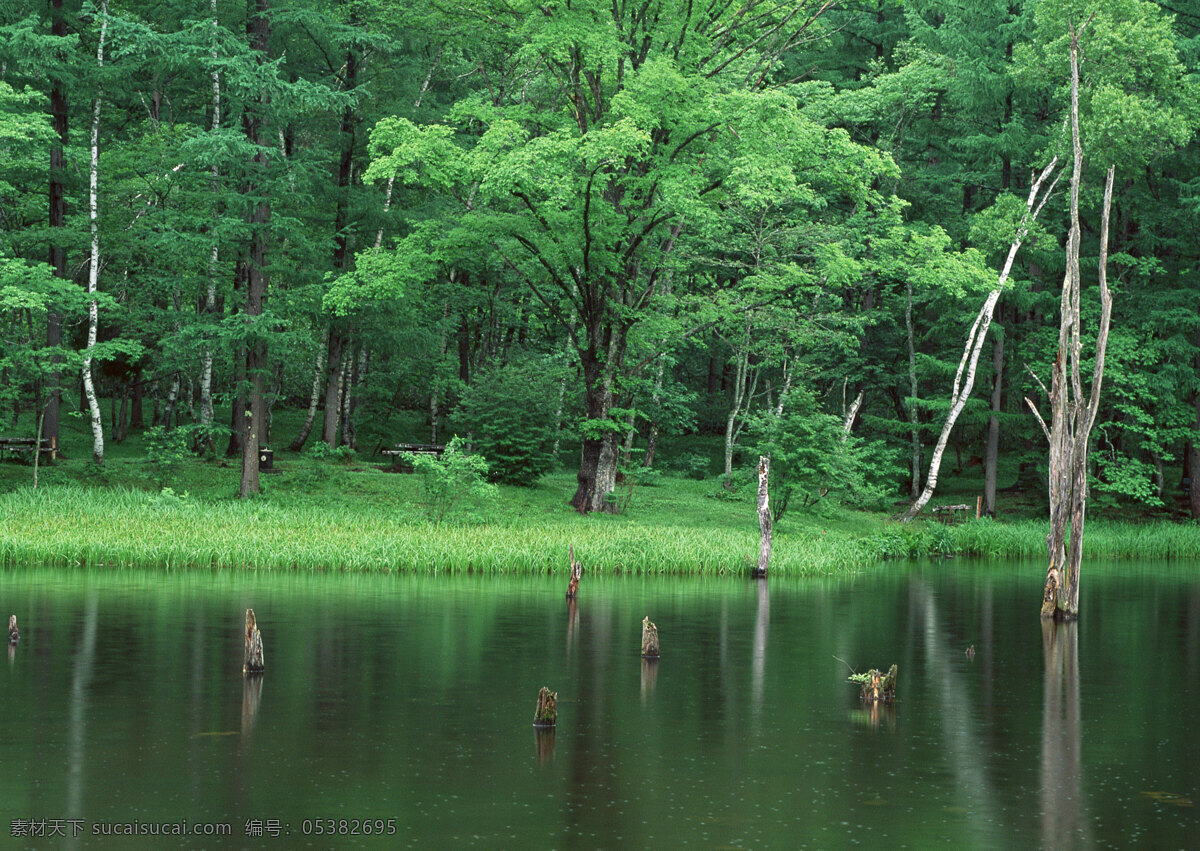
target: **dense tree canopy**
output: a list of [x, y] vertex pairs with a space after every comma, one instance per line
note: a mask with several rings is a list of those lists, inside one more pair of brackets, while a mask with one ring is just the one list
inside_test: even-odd
[[[945, 422], [963, 343], [1004, 262], [1034, 175], [1064, 151], [1069, 24], [1089, 20], [1080, 44], [1082, 134], [1089, 175], [1117, 163], [1109, 253], [1115, 302], [1106, 383], [1094, 434], [1093, 491], [1104, 499], [1159, 504], [1196, 463], [1200, 417], [1200, 144], [1200, 17], [1163, 1], [991, 0], [957, 6], [919, 0], [862, 4], [749, 0], [707, 6], [679, 0], [398, 4], [361, 0], [133, 0], [115, 5], [53, 0], [0, 10], [0, 402], [5, 416], [44, 409], [51, 434], [86, 365], [110, 411], [107, 439], [153, 424], [189, 428], [195, 450], [243, 454], [242, 493], [256, 491], [259, 443], [356, 443], [356, 427], [403, 410], [422, 412], [435, 442], [473, 430], [533, 479], [550, 442], [581, 447], [576, 509], [608, 510], [620, 470], [655, 461], [655, 447], [693, 430], [724, 436], [728, 488], [740, 449], [772, 449], [796, 494], [791, 507], [921, 492], [929, 452]], [[949, 440], [955, 456], [1037, 472], [1046, 451], [1028, 406], [1055, 357], [1058, 298], [1068, 226], [1064, 179], [1025, 241], [997, 299], [979, 382]], [[1084, 180], [1081, 265], [1097, 263], [1101, 181]], [[311, 409], [302, 434], [271, 434], [271, 411], [281, 404]], [[503, 384], [541, 394], [536, 404], [505, 406], [495, 395]], [[94, 240], [88, 202], [94, 121], [97, 187]], [[96, 269], [96, 335], [89, 344], [89, 267]], [[1084, 314], [1099, 310], [1096, 292], [1084, 289]], [[511, 426], [483, 422], [490, 404]]]

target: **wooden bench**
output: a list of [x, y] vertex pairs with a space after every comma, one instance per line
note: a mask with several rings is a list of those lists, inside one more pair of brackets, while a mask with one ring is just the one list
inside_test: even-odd
[[393, 447], [384, 449], [377, 449], [376, 454], [390, 457], [392, 468], [400, 468], [406, 466], [403, 461], [403, 455], [410, 453], [416, 455], [429, 455], [439, 459], [445, 450], [445, 445], [430, 444], [396, 443]]
[[932, 510], [933, 515], [943, 523], [947, 525], [953, 525], [957, 523], [964, 522], [968, 519], [968, 513], [971, 507], [966, 504], [959, 504], [955, 505], [946, 505], [934, 507]]
[[[7, 452], [15, 457], [19, 456], [24, 457], [30, 455], [34, 450], [38, 442], [36, 438], [14, 437], [0, 437], [0, 460]], [[44, 455], [52, 458], [56, 457], [57, 451], [56, 441], [50, 438], [42, 438], [40, 444], [40, 452]]]

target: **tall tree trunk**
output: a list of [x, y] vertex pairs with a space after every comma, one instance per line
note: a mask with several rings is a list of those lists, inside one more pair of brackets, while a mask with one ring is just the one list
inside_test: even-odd
[[[659, 437], [660, 425], [656, 418], [650, 425], [646, 448], [642, 465], [647, 468], [653, 467]], [[666, 365], [666, 356], [660, 356], [658, 360], [652, 394], [652, 405], [656, 409], [661, 401]]]
[[[87, 291], [89, 296], [87, 342], [83, 358], [82, 371], [83, 386], [89, 410], [93, 440], [93, 461], [100, 466], [104, 463], [104, 439], [102, 415], [95, 391], [92, 372], [93, 354], [97, 339], [98, 307], [96, 296], [100, 263], [100, 244], [98, 222], [98, 166], [99, 126], [101, 110], [102, 83], [98, 82], [92, 117], [89, 177], [89, 219], [91, 246]], [[97, 49], [97, 66], [98, 78], [103, 69], [104, 51], [108, 20], [108, 0], [101, 0], [100, 12], [101, 24]]]
[[999, 416], [1002, 402], [1004, 351], [1004, 338], [1002, 331], [993, 334], [993, 384], [991, 398], [991, 413], [988, 423], [984, 463], [985, 471], [985, 480], [983, 510], [985, 516], [994, 517], [996, 513], [996, 497], [999, 437]]
[[[656, 369], [651, 399], [653, 408], [656, 412], [661, 402], [667, 359], [666, 353], [670, 340], [665, 338], [660, 341], [661, 352], [657, 358]], [[649, 468], [653, 466], [659, 437], [660, 425], [656, 418], [650, 424], [646, 450], [643, 457], [642, 466]], [[673, 275], [671, 270], [666, 270], [659, 291], [661, 295], [670, 297], [673, 284]]]
[[[65, 181], [66, 173], [65, 148], [68, 144], [68, 107], [64, 79], [56, 73], [50, 92], [50, 116], [55, 138], [50, 150], [48, 226], [50, 230], [49, 264], [60, 279], [69, 280], [70, 276], [67, 266], [65, 242]], [[41, 416], [41, 431], [46, 437], [57, 442], [59, 434], [61, 392], [59, 372], [56, 367], [46, 375], [47, 396]], [[63, 0], [50, 0], [51, 32], [56, 38], [65, 39], [68, 33]], [[53, 310], [47, 314], [47, 347], [52, 349], [62, 345], [63, 320], [61, 314]], [[52, 354], [53, 363], [57, 365], [62, 359], [58, 354]]]
[[902, 519], [907, 522], [916, 517], [927, 503], [936, 488], [941, 460], [952, 429], [972, 390], [978, 361], [992, 318], [994, 309], [1010, 273], [1016, 254], [1028, 233], [1029, 228], [1037, 217], [1057, 183], [1057, 177], [1042, 194], [1041, 188], [1046, 179], [1056, 170], [1058, 159], [1056, 155], [1031, 185], [1024, 215], [1012, 242], [996, 286], [990, 293], [980, 309], [968, 334], [952, 388], [949, 411], [933, 453], [924, 489], [919, 497], [910, 507]]
[[1049, 442], [1050, 533], [1047, 538], [1049, 561], [1043, 592], [1041, 617], [1073, 621], [1078, 615], [1079, 585], [1087, 494], [1087, 461], [1089, 437], [1098, 409], [1113, 300], [1107, 286], [1107, 259], [1110, 213], [1115, 166], [1108, 167], [1102, 212], [1098, 274], [1102, 310], [1096, 337], [1092, 383], [1085, 400], [1081, 374], [1082, 369], [1080, 252], [1081, 231], [1078, 205], [1083, 164], [1078, 111], [1078, 60], [1079, 32], [1072, 25], [1070, 35], [1071, 85], [1071, 120], [1073, 163], [1070, 192], [1070, 228], [1066, 252], [1066, 268], [1060, 305], [1059, 341], [1049, 396], [1052, 420], [1049, 429], [1030, 401], [1026, 400], [1037, 417]]
[[[197, 435], [196, 448], [210, 453], [214, 451], [213, 427], [215, 422], [212, 388], [214, 353], [210, 330], [205, 329], [199, 391], [200, 399], [199, 419], [201, 427]], [[219, 240], [216, 227], [220, 211], [214, 210], [211, 226], [212, 244], [209, 260], [208, 278], [202, 312], [206, 322], [211, 321], [216, 312], [217, 278], [219, 271]], [[215, 134], [220, 128], [222, 108], [220, 74], [217, 68], [216, 38], [219, 31], [219, 23], [217, 15], [217, 0], [210, 0], [210, 13], [212, 18], [214, 42], [209, 55], [214, 67], [211, 72], [212, 90], [212, 112], [211, 131]], [[216, 196], [220, 176], [219, 167], [214, 164], [211, 173], [211, 190]]]
[[[266, 154], [263, 147], [262, 132], [263, 111], [267, 100], [266, 93], [260, 93], [258, 100], [244, 117], [245, 136], [256, 150], [252, 162], [252, 194], [260, 195], [249, 215], [250, 237], [247, 276], [246, 319], [252, 324], [262, 315], [268, 287], [266, 272], [266, 252], [271, 210], [265, 191]], [[260, 439], [265, 426], [265, 395], [267, 360], [267, 347], [265, 338], [260, 330], [246, 342], [246, 369], [249, 386], [249, 418], [245, 426], [242, 450], [242, 474], [239, 494], [243, 498], [259, 493], [259, 461]], [[253, 49], [259, 53], [260, 63], [268, 61], [270, 30], [268, 0], [251, 0], [246, 29]]]
[[[613, 513], [616, 507], [604, 498], [616, 488], [616, 432], [604, 426], [610, 422], [609, 411], [612, 406], [612, 388], [616, 364], [612, 359], [602, 360], [594, 346], [589, 346], [580, 355], [585, 385], [585, 407], [588, 419], [597, 427], [585, 433], [582, 440], [580, 468], [577, 477], [577, 489], [570, 503], [581, 514], [597, 511]], [[618, 344], [613, 340], [608, 348], [611, 355]]]
[[724, 478], [727, 487], [732, 483], [732, 461], [734, 448], [745, 420], [745, 416], [757, 388], [759, 373], [757, 369], [751, 371], [749, 365], [749, 338], [752, 322], [748, 315], [746, 326], [746, 345], [735, 350], [735, 357], [732, 400], [726, 423], [724, 439]]
[[[395, 178], [395, 175], [390, 175], [387, 182], [385, 197], [382, 210], [385, 218], [390, 209]], [[384, 227], [382, 223], [377, 230], [376, 237], [374, 243], [374, 248], [378, 249], [381, 247], [384, 231]]]
[[352, 449], [357, 449], [357, 439], [353, 415], [357, 406], [356, 391], [365, 376], [367, 354], [365, 346], [360, 345], [357, 357], [353, 359], [346, 357], [346, 373], [344, 384], [342, 420], [342, 443]]
[[[1187, 442], [1186, 451], [1185, 466], [1188, 482], [1187, 486], [1190, 515], [1193, 520], [1200, 519], [1200, 441], [1191, 440]], [[1195, 414], [1194, 424], [1196, 429], [1200, 432], [1200, 390], [1193, 392], [1193, 406]], [[1200, 353], [1195, 358], [1194, 366], [1196, 373], [1200, 375]], [[1200, 329], [1198, 329], [1196, 343], [1198, 349], [1200, 349]]]
[[144, 425], [144, 416], [143, 403], [145, 390], [141, 373], [137, 372], [130, 388], [130, 408], [128, 424], [128, 429], [142, 429]]
[[318, 350], [314, 370], [309, 402], [305, 420], [296, 437], [288, 447], [290, 451], [297, 452], [303, 449], [313, 426], [320, 401], [325, 369], [325, 358], [329, 332], [326, 328], [325, 338]]
[[348, 346], [348, 339], [343, 331], [335, 326], [330, 328], [326, 366], [326, 375], [322, 440], [331, 448], [336, 448], [339, 438], [342, 395], [343, 391], [344, 359]]
[[[861, 389], [846, 411], [843, 422], [841, 439], [844, 443], [851, 433], [865, 397], [865, 389]], [[786, 391], [791, 382], [790, 372], [785, 385], [785, 391], [781, 393], [777, 411], [777, 416], [781, 415], [783, 411]]]
[[[429, 405], [431, 444], [438, 444], [440, 407], [442, 384], [440, 372], [448, 350], [449, 332], [450, 302], [448, 298], [444, 300], [437, 364], [431, 384]], [[452, 269], [449, 276], [449, 280], [452, 285], [455, 278], [455, 273]]]
[[234, 354], [234, 384], [237, 389], [231, 405], [229, 439], [225, 454], [227, 458], [243, 454], [246, 413], [248, 405], [247, 382], [247, 352], [245, 344], [238, 344]]

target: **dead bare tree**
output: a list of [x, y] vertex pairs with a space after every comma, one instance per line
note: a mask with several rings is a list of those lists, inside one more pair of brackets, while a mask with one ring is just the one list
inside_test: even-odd
[[1066, 269], [1061, 298], [1058, 346], [1048, 395], [1052, 418], [1049, 428], [1028, 397], [1025, 402], [1035, 414], [1049, 442], [1049, 492], [1051, 529], [1047, 538], [1049, 560], [1040, 615], [1045, 619], [1072, 620], [1078, 616], [1080, 572], [1087, 492], [1087, 459], [1089, 438], [1098, 410], [1113, 299], [1107, 285], [1107, 260], [1110, 214], [1115, 167], [1110, 165], [1107, 171], [1101, 222], [1098, 270], [1101, 310], [1095, 346], [1092, 382], [1085, 398], [1081, 375], [1080, 240], [1079, 196], [1083, 162], [1079, 125], [1079, 35], [1087, 25], [1070, 29], [1071, 97], [1071, 127], [1073, 158], [1069, 208], [1070, 227], [1066, 251]]

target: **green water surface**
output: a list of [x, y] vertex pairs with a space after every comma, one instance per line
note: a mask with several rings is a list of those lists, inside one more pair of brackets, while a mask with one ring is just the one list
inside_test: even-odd
[[[1085, 575], [1079, 625], [1044, 628], [1038, 617], [1042, 567], [950, 561], [892, 567], [841, 581], [585, 576], [575, 608], [567, 606], [564, 578], [10, 570], [0, 573], [0, 615], [17, 614], [23, 640], [0, 663], [0, 824], [6, 847], [517, 847], [544, 848], [953, 846], [958, 847], [1188, 847], [1200, 822], [1200, 735], [1194, 730], [1200, 699], [1200, 581], [1195, 570], [1151, 564], [1092, 566]], [[872, 712], [862, 708], [848, 672], [899, 665], [898, 703]], [[254, 607], [264, 637], [266, 673], [249, 682], [240, 673], [245, 608]], [[540, 686], [558, 692], [559, 726], [547, 735], [531, 725]], [[647, 664], [639, 656], [642, 617], [658, 623], [663, 658]], [[151, 836], [154, 830], [188, 830], [191, 836]]]

